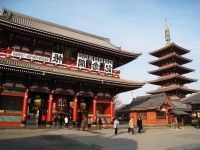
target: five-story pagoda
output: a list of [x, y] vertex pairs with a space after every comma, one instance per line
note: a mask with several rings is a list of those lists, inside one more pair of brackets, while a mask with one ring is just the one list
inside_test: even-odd
[[170, 99], [175, 99], [184, 98], [187, 94], [191, 94], [197, 92], [197, 91], [192, 89], [188, 89], [184, 84], [188, 84], [197, 81], [196, 79], [191, 79], [184, 76], [182, 75], [188, 73], [195, 71], [196, 70], [181, 66], [187, 63], [191, 62], [193, 61], [182, 56], [182, 55], [186, 54], [191, 51], [179, 46], [174, 43], [170, 43], [170, 35], [166, 19], [165, 21], [165, 38], [167, 42], [165, 46], [164, 47], [154, 51], [148, 53], [151, 55], [160, 58], [157, 60], [151, 61], [148, 63], [159, 67], [158, 69], [150, 71], [148, 71], [148, 73], [159, 76], [157, 80], [148, 81], [149, 84], [152, 84], [161, 86], [156, 90], [146, 92], [149, 94], [154, 94], [158, 93], [165, 92]]

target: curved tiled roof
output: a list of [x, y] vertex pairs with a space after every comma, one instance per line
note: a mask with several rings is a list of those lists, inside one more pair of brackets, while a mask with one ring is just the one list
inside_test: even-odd
[[130, 104], [126, 105], [123, 107], [116, 110], [116, 112], [127, 111], [144, 110], [151, 110], [160, 108], [160, 105], [164, 103], [163, 102], [167, 99], [167, 97], [165, 93], [160, 93], [158, 94], [150, 95], [140, 96], [136, 98], [133, 98], [132, 102]]
[[191, 111], [191, 107], [190, 107], [187, 105], [180, 102], [182, 101], [178, 100], [170, 100], [170, 102], [175, 108], [175, 110], [180, 110]]
[[156, 90], [147, 92], [145, 93], [152, 94], [153, 94], [165, 92], [177, 90], [181, 90], [184, 91], [189, 94], [199, 92], [197, 90], [185, 88], [185, 87], [177, 85], [178, 86], [174, 86], [166, 88], [160, 88]]
[[170, 42], [170, 44], [163, 47], [159, 49], [155, 50], [151, 52], [149, 52], [150, 55], [157, 56], [157, 54], [161, 52], [166, 50], [167, 49], [168, 49], [173, 46], [177, 48], [181, 53], [181, 55], [185, 54], [191, 51], [189, 50], [188, 50], [179, 46], [172, 42], [171, 44]]
[[197, 93], [193, 94], [188, 97], [181, 99], [182, 104], [183, 103], [196, 104], [200, 104], [200, 91]]
[[99, 81], [109, 83], [123, 84], [127, 86], [142, 86], [146, 83], [144, 82], [139, 82], [131, 80], [127, 80], [119, 78], [111, 77], [103, 75], [94, 74], [75, 70], [60, 68], [55, 68], [55, 67], [38, 64], [36, 64], [28, 62], [20, 62], [20, 61], [3, 58], [0, 57], [0, 66], [3, 66], [10, 67], [18, 69], [18, 68], [23, 69], [32, 70], [43, 73], [45, 72], [45, 74], [52, 74], [64, 76], [68, 76], [78, 78], [82, 78], [86, 79]]
[[156, 74], [161, 71], [163, 71], [167, 69], [170, 69], [176, 67], [176, 68], [184, 70], [184, 73], [187, 73], [195, 71], [195, 69], [191, 69], [186, 67], [184, 67], [176, 63], [174, 63], [163, 67], [161, 67], [157, 69], [152, 71], [148, 71], [148, 73], [152, 74]]
[[126, 53], [128, 53], [132, 55], [141, 55], [142, 53], [133, 52], [120, 49], [122, 48], [120, 47], [118, 47], [112, 44], [109, 39], [84, 32], [80, 31], [70, 28], [56, 24], [52, 23], [42, 20], [28, 16], [12, 11], [9, 10], [5, 8], [2, 8], [2, 12], [0, 15], [0, 19], [3, 20], [22, 26], [27, 27], [41, 31], [43, 31], [54, 34], [59, 35], [73, 39], [78, 40], [83, 42], [88, 43], [107, 48]]
[[159, 66], [158, 63], [164, 61], [168, 59], [171, 59], [172, 57], [176, 57], [175, 60], [179, 59], [183, 62], [180, 64], [179, 62], [180, 65], [185, 64], [189, 62], [193, 62], [191, 61], [193, 60], [185, 58], [175, 53], [172, 53], [168, 55], [160, 58], [156, 60], [152, 61], [151, 61], [148, 63], [154, 65]]
[[177, 74], [173, 74], [173, 75], [161, 77], [155, 80], [147, 81], [148, 83], [152, 84], [157, 82], [164, 81], [176, 78], [182, 79], [188, 81], [188, 83], [195, 82], [199, 80], [197, 79], [193, 79], [187, 78], [184, 76]]

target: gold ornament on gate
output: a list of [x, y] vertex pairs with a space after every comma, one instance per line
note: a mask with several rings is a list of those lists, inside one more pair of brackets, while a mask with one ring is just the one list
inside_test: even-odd
[[80, 103], [80, 107], [81, 113], [84, 109], [85, 111], [86, 106], [86, 102], [82, 99]]
[[41, 100], [40, 95], [37, 94], [34, 100], [34, 106], [36, 107], [40, 107], [42, 104], [42, 98]]

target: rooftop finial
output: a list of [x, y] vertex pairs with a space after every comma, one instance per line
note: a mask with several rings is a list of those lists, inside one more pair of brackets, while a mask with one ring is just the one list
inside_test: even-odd
[[170, 43], [171, 38], [170, 40], [170, 34], [167, 22], [167, 19], [165, 19], [165, 40], [167, 41], [165, 45], [171, 44]]

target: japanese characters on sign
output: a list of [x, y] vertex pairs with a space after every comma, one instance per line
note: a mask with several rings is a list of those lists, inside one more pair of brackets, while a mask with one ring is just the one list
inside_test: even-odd
[[86, 62], [88, 59], [88, 55], [80, 53], [78, 53], [77, 60], [77, 67], [80, 68], [86, 68]]
[[95, 71], [99, 71], [100, 69], [100, 62], [98, 58], [99, 57], [93, 57], [93, 60], [91, 62], [91, 70]]
[[63, 58], [63, 54], [55, 53], [53, 52], [52, 54], [51, 63], [60, 64], [62, 64]]
[[78, 52], [77, 59], [77, 67], [80, 68], [87, 68], [86, 63], [87, 65], [87, 62], [88, 60], [90, 64], [91, 62], [91, 70], [96, 71], [100, 71], [100, 65], [101, 63], [104, 64], [104, 71], [105, 73], [109, 73], [112, 74], [113, 66], [113, 61], [111, 60], [101, 58], [89, 55], [89, 56], [85, 54], [79, 53]]
[[41, 56], [36, 56], [38, 55], [29, 54], [20, 52], [16, 52], [14, 50], [11, 54], [11, 56], [16, 57], [27, 59], [39, 61], [46, 62], [50, 62], [50, 58]]

